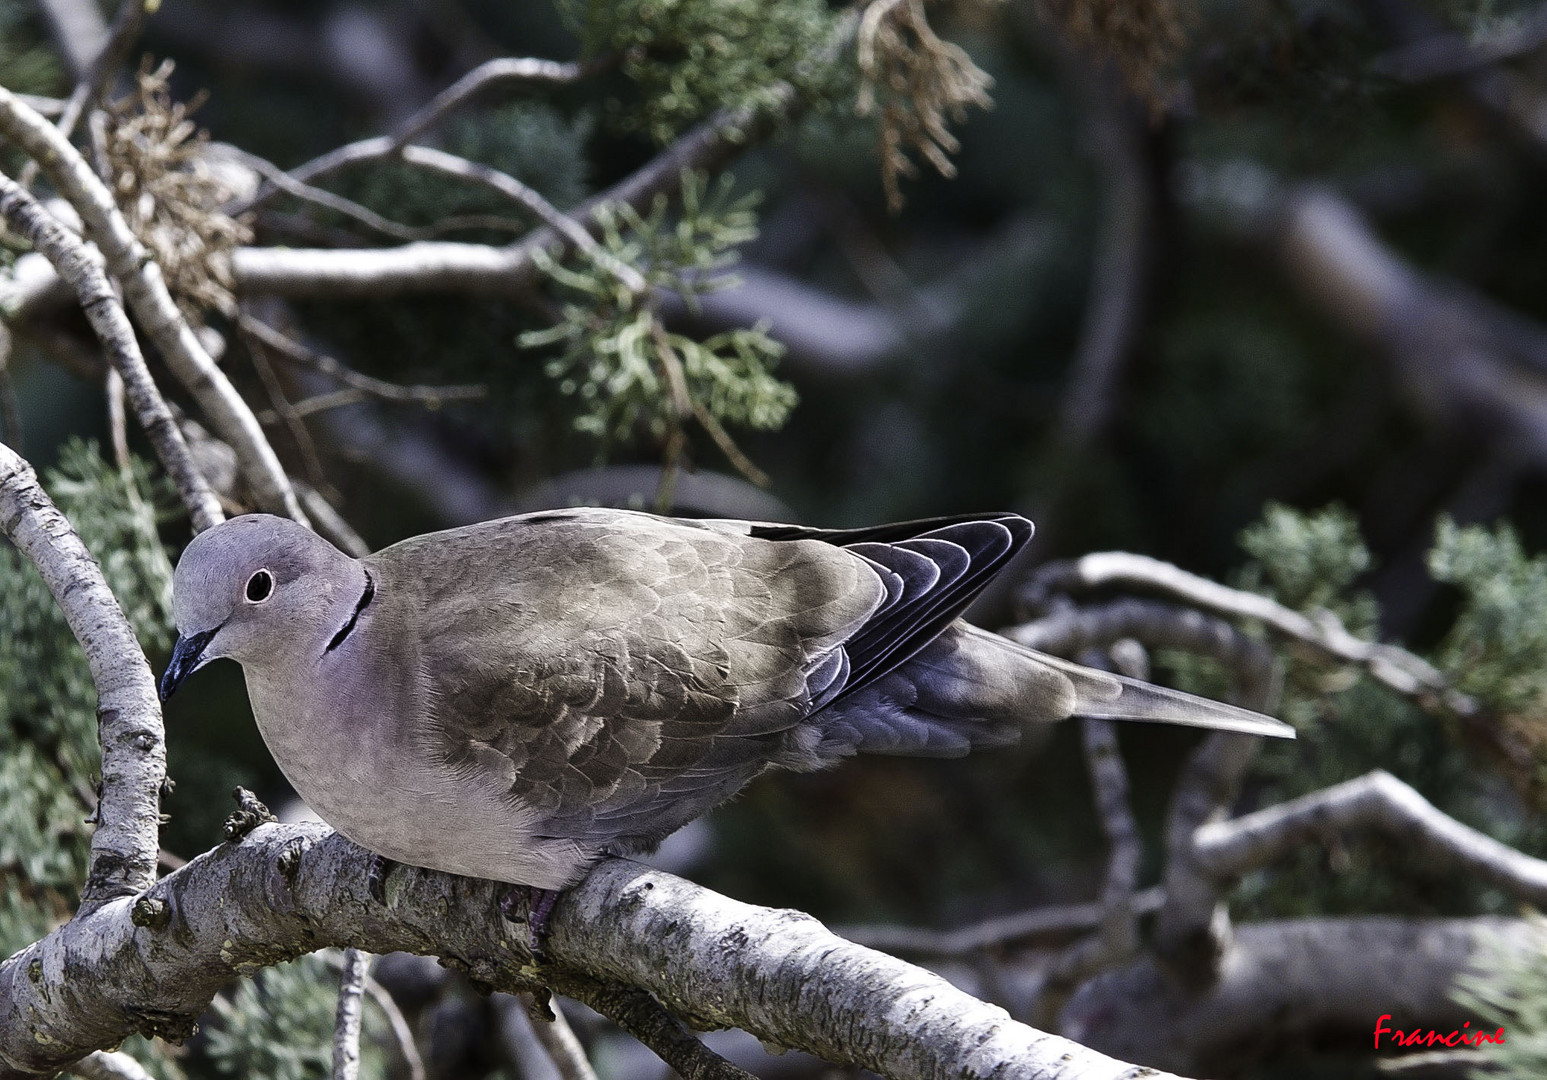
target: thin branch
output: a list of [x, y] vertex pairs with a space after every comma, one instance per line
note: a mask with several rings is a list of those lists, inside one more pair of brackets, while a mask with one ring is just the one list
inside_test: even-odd
[[1126, 957], [1137, 945], [1137, 927], [1132, 905], [1143, 853], [1136, 823], [1128, 802], [1129, 785], [1112, 721], [1085, 719], [1081, 721], [1082, 740], [1096, 795], [1098, 817], [1109, 846], [1108, 866], [1100, 903], [1105, 913], [1101, 932], [1094, 947], [1094, 955], [1085, 950], [1070, 955], [1065, 966], [1054, 970], [1049, 987], [1070, 986], [1106, 964], [1111, 957]]
[[67, 138], [72, 135], [81, 116], [97, 106], [101, 100], [109, 82], [121, 67], [133, 43], [139, 36], [149, 12], [149, 5], [143, 0], [122, 0], [105, 41], [93, 57], [88, 70], [82, 73], [57, 122], [61, 134]]
[[[460, 291], [518, 296], [531, 290], [541, 279], [531, 253], [540, 249], [558, 252], [568, 245], [556, 230], [544, 226], [509, 247], [426, 241], [385, 249], [314, 249], [240, 248], [232, 255], [232, 271], [240, 292], [306, 295], [370, 295], [376, 297], [419, 291]], [[686, 134], [629, 177], [585, 203], [571, 215], [593, 237], [600, 231], [595, 210], [605, 204], [626, 204], [645, 213], [657, 194], [676, 191], [685, 172], [717, 169], [769, 132], [795, 107], [794, 89], [783, 84], [771, 94], [774, 105], [761, 111], [750, 108], [725, 109]], [[385, 153], [387, 142], [383, 142], [356, 152], [358, 161]]]
[[533, 1020], [530, 1010], [535, 1004], [531, 994], [520, 996], [529, 1007], [522, 1011], [537, 1041], [541, 1044], [563, 1080], [597, 1080], [597, 1076], [588, 1059], [583, 1046], [560, 1008], [550, 1005], [551, 1019]]
[[[278, 417], [283, 420], [304, 460], [313, 483], [322, 483], [322, 467], [313, 440], [303, 421], [301, 412], [290, 402], [268, 360], [266, 351], [261, 345], [248, 341], [248, 352], [254, 368], [263, 384]], [[260, 423], [265, 419], [260, 415]]]
[[1399, 1076], [1411, 1073], [1417, 1073], [1425, 1077], [1447, 1077], [1463, 1075], [1474, 1078], [1487, 1075], [1490, 1057], [1481, 1051], [1456, 1049], [1405, 1054], [1395, 1057], [1382, 1057], [1376, 1060], [1376, 1066], [1380, 1073]]
[[319, 534], [353, 557], [360, 558], [370, 554], [372, 549], [323, 496], [320, 492], [308, 485], [300, 484], [297, 489], [303, 503]]
[[[1081, 717], [1082, 744], [1092, 784], [1098, 819], [1108, 844], [1107, 866], [1099, 903], [1103, 913], [1098, 932], [1064, 949], [1045, 969], [1032, 1019], [1046, 1025], [1056, 1021], [1056, 1008], [1070, 991], [1094, 974], [1131, 959], [1139, 945], [1138, 918], [1133, 906], [1143, 854], [1142, 844], [1129, 799], [1130, 787], [1117, 739], [1115, 725], [1110, 721]], [[1129, 678], [1148, 679], [1148, 657], [1134, 639], [1124, 639], [1105, 652], [1092, 650], [1081, 657], [1082, 662], [1095, 667], [1115, 666]]]
[[758, 1080], [753, 1074], [726, 1060], [711, 1050], [651, 995], [637, 988], [599, 983], [588, 979], [563, 981], [564, 990], [605, 1016], [652, 1051], [685, 1080]]
[[1413, 788], [1385, 771], [1377, 770], [1362, 777], [1233, 820], [1209, 824], [1200, 829], [1194, 841], [1198, 862], [1209, 872], [1226, 882], [1269, 864], [1339, 829], [1383, 834], [1398, 840], [1403, 848], [1435, 864], [1495, 886], [1517, 899], [1538, 906], [1547, 903], [1547, 861], [1530, 857], [1442, 813]]
[[286, 475], [255, 416], [208, 353], [168, 293], [161, 271], [129, 228], [109, 192], [69, 141], [49, 122], [23, 104], [7, 90], [0, 88], [0, 133], [39, 163], [57, 191], [80, 213], [88, 231], [103, 252], [108, 269], [121, 284], [127, 302], [173, 372], [196, 399], [221, 438], [237, 452], [246, 479], [261, 507], [305, 522], [305, 518]]
[[56, 44], [72, 75], [78, 79], [84, 77], [106, 40], [108, 31], [95, 0], [42, 0], [40, 7], [49, 24]]
[[370, 958], [369, 954], [358, 949], [348, 948], [343, 951], [338, 997], [335, 1015], [335, 1027], [333, 1047], [332, 1080], [358, 1080], [360, 1061], [360, 1037], [363, 1014], [362, 999]]
[[[597, 1076], [588, 1059], [584, 1048], [556, 1002], [548, 1002], [540, 1007], [531, 993], [501, 997], [498, 1002], [501, 1024], [508, 1042], [532, 1047], [532, 1051], [540, 1050], [560, 1080], [597, 1080]], [[537, 1080], [523, 1068], [522, 1075], [529, 1080]], [[544, 1010], [543, 1018], [536, 1015], [539, 1008]], [[540, 1069], [543, 1063], [535, 1062]]]
[[[377, 159], [391, 155], [483, 90], [502, 82], [539, 82], [554, 85], [569, 85], [611, 65], [611, 60], [571, 63], [525, 58], [502, 58], [486, 62], [464, 76], [399, 125], [391, 135], [362, 140], [338, 148], [298, 166], [287, 174], [292, 181], [305, 183], [361, 161]], [[253, 208], [267, 201], [282, 189], [281, 182], [271, 179], [271, 185], [261, 189], [251, 198], [231, 209], [233, 213]]]
[[[1091, 931], [1099, 927], [1106, 913], [1100, 902], [1062, 906], [1039, 907], [948, 930], [891, 926], [836, 926], [834, 934], [860, 945], [894, 954], [947, 958], [967, 957], [985, 951], [1006, 950], [1047, 938], [1058, 938]], [[1158, 910], [1165, 898], [1161, 889], [1155, 888], [1135, 893], [1131, 907], [1136, 915], [1148, 915]]]
[[235, 158], [273, 185], [277, 191], [346, 216], [369, 228], [398, 240], [412, 241], [426, 239], [434, 235], [435, 231], [407, 226], [387, 218], [355, 201], [326, 190], [304, 183], [265, 159], [233, 145], [230, 150]]
[[115, 463], [121, 472], [127, 472], [132, 468], [127, 438], [127, 426], [125, 406], [125, 389], [123, 379], [116, 368], [109, 366], [105, 377], [105, 392], [109, 424], [110, 441]]
[[367, 972], [364, 982], [364, 989], [387, 1019], [409, 1073], [409, 1080], [426, 1080], [426, 1067], [414, 1036], [405, 1016], [390, 993]]
[[[973, 999], [934, 974], [843, 941], [806, 915], [745, 905], [669, 875], [620, 860], [603, 860], [580, 885], [566, 892], [552, 913], [542, 969], [531, 968], [524, 933], [499, 913], [499, 884], [402, 867], [389, 908], [370, 899], [367, 883], [368, 853], [318, 824], [263, 824], [239, 842], [223, 844], [153, 885], [141, 898], [104, 905], [0, 963], [0, 1062], [14, 1071], [54, 1070], [136, 1029], [184, 1035], [213, 996], [242, 970], [332, 945], [439, 955], [490, 990], [531, 990], [534, 975], [571, 997], [570, 983], [636, 987], [697, 1029], [739, 1026], [768, 1043], [797, 1048], [901, 1080], [950, 1075], [978, 1080], [1014, 1075], [1113, 1080], [1164, 1079], [1093, 1053], [1075, 1043], [1015, 1023], [1002, 1009]], [[160, 928], [135, 925], [134, 911], [168, 913]], [[151, 998], [158, 1003], [153, 1017], [132, 1006]]]
[[385, 401], [422, 404], [435, 409], [446, 402], [482, 399], [487, 395], [487, 388], [481, 385], [407, 386], [376, 379], [358, 372], [333, 357], [311, 350], [263, 321], [245, 312], [238, 319], [239, 328], [290, 361], [313, 369], [363, 394]]
[[1329, 612], [1319, 612], [1313, 619], [1264, 596], [1224, 586], [1148, 556], [1119, 552], [1091, 554], [1075, 560], [1047, 564], [1034, 574], [1023, 589], [1022, 600], [1034, 610], [1045, 605], [1054, 593], [1116, 587], [1156, 591], [1188, 606], [1229, 618], [1256, 621], [1275, 633], [1306, 646], [1325, 660], [1359, 666], [1373, 679], [1426, 708], [1443, 708], [1466, 718], [1480, 711], [1475, 700], [1453, 689], [1441, 671], [1418, 656], [1396, 646], [1367, 641], [1353, 635]]
[[556, 208], [532, 188], [500, 170], [443, 151], [421, 146], [402, 146], [400, 152], [404, 161], [417, 167], [476, 183], [524, 207], [599, 266], [605, 268], [634, 295], [643, 296], [651, 290], [649, 284], [637, 270], [616, 258], [572, 218]]
[[141, 425], [189, 512], [195, 529], [201, 531], [224, 519], [219, 503], [196, 467], [180, 431], [147, 368], [132, 327], [111, 285], [81, 240], [58, 223], [17, 183], [0, 173], [0, 215], [51, 262], [59, 276], [72, 286], [113, 368], [120, 374]]
[[[411, 1029], [405, 1016], [390, 992], [374, 978], [368, 963], [362, 978], [362, 990], [382, 1012], [388, 1021], [409, 1074], [409, 1080], [426, 1080], [426, 1068]], [[327, 950], [321, 954], [328, 963], [341, 971], [341, 988], [346, 972], [348, 954], [358, 951], [352, 949], [340, 950]]]
[[[143, 890], [156, 880], [160, 794], [166, 775], [164, 730], [154, 680], [134, 632], [102, 576], [100, 568], [68, 522], [43, 491], [30, 464], [0, 444], [0, 528], [39, 571], [86, 656], [97, 692], [102, 784], [97, 828], [92, 838], [87, 878], [81, 890], [82, 911], [90, 911], [113, 899]], [[84, 1054], [116, 1042], [85, 1045], [57, 1061], [60, 1068]]]

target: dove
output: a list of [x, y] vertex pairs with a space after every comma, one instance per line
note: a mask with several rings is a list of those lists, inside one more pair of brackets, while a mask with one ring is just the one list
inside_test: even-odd
[[1032, 523], [1009, 513], [845, 530], [723, 520], [672, 519], [632, 511], [578, 508], [522, 515], [415, 537], [356, 560], [296, 522], [259, 513], [235, 517], [194, 537], [175, 569], [173, 610], [178, 636], [159, 688], [165, 701], [192, 672], [221, 657], [240, 663], [257, 724], [277, 764], [301, 798], [330, 826], [385, 860], [544, 890], [568, 888], [601, 856], [643, 853], [769, 769], [822, 770], [860, 752], [948, 757], [1016, 741], [1026, 725], [1076, 716], [1153, 721], [1289, 738], [1294, 730], [1269, 717], [1042, 655], [962, 621], [963, 609], [1031, 538]]

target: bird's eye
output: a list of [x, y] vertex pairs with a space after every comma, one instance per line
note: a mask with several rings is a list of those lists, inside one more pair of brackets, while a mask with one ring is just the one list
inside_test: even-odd
[[271, 573], [266, 569], [258, 569], [249, 579], [245, 588], [245, 595], [248, 602], [255, 603], [260, 603], [268, 599], [272, 593], [274, 582]]

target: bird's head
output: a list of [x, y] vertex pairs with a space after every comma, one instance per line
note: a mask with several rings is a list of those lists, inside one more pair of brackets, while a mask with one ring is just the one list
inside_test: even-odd
[[367, 578], [360, 564], [305, 527], [293, 521], [264, 513], [235, 517], [196, 536], [181, 555], [173, 579], [173, 617], [178, 634], [171, 658], [160, 682], [160, 695], [164, 702], [191, 673], [211, 660], [228, 657], [244, 664], [283, 664], [321, 653], [351, 613]]

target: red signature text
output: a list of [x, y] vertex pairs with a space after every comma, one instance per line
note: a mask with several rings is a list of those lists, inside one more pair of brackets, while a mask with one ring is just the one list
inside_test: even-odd
[[1380, 1050], [1382, 1035], [1390, 1036], [1393, 1045], [1403, 1047], [1432, 1047], [1438, 1045], [1449, 1047], [1475, 1047], [1487, 1043], [1504, 1044], [1506, 1031], [1500, 1026], [1494, 1034], [1481, 1030], [1470, 1030], [1470, 1021], [1465, 1022], [1462, 1027], [1447, 1034], [1442, 1034], [1434, 1030], [1424, 1031], [1416, 1028], [1407, 1032], [1387, 1026], [1385, 1022], [1392, 1019], [1391, 1014], [1384, 1014], [1378, 1018], [1374, 1031], [1375, 1048]]

